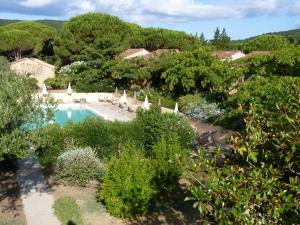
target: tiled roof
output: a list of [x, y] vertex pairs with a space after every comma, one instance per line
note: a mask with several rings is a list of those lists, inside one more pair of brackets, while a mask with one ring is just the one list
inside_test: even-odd
[[212, 54], [213, 56], [218, 58], [221, 59], [225, 59], [229, 58], [238, 53], [242, 53], [239, 51], [216, 51], [218, 52], [213, 52]]
[[147, 51], [146, 49], [142, 48], [135, 48], [133, 49], [128, 49], [122, 52], [119, 56], [119, 57], [124, 58], [140, 52], [143, 51]]
[[55, 68], [56, 67], [52, 65], [41, 60], [36, 58], [31, 58], [26, 57], [22, 58], [11, 63], [11, 65], [18, 63], [23, 61], [30, 60], [34, 62], [38, 63], [51, 68]]

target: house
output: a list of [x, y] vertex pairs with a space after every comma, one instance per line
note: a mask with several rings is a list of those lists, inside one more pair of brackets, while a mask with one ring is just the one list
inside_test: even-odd
[[148, 55], [145, 57], [157, 57], [164, 53], [170, 52], [174, 52], [178, 53], [181, 52], [177, 49], [158, 49], [152, 52]]
[[143, 48], [138, 48], [134, 49], [128, 49], [122, 52], [119, 56], [119, 58], [129, 59], [132, 58], [145, 56], [149, 54], [150, 54], [150, 52]]
[[47, 79], [55, 76], [55, 68], [54, 66], [43, 61], [35, 58], [28, 58], [26, 57], [15, 61], [10, 64], [10, 69], [18, 74], [19, 74], [32, 77], [36, 79], [37, 79], [39, 88], [40, 87], [42, 87], [45, 80]]
[[273, 53], [270, 51], [253, 51], [249, 53], [245, 56], [247, 57], [259, 55], [269, 55]]
[[229, 60], [227, 61], [232, 61], [245, 57], [246, 55], [240, 51], [216, 51], [218, 52], [213, 52], [212, 55], [217, 58], [221, 60], [222, 61]]

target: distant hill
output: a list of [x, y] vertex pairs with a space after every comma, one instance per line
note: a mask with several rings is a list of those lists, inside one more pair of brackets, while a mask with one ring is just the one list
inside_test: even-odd
[[[264, 33], [267, 35], [280, 35], [288, 39], [291, 43], [296, 44], [300, 44], [300, 29], [294, 29], [290, 30], [277, 32]], [[238, 40], [234, 40], [233, 43], [243, 43], [247, 41], [251, 40], [257, 37], [258, 36], [254, 36], [249, 38]]]
[[[58, 30], [62, 27], [62, 24], [66, 21], [58, 20], [36, 20], [36, 21], [47, 25], [53, 27]], [[0, 26], [3, 26], [7, 24], [18, 22], [23, 21], [21, 20], [14, 20], [0, 19]]]

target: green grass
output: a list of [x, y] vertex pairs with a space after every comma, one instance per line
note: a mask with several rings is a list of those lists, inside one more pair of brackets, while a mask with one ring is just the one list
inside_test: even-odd
[[54, 206], [54, 212], [60, 221], [62, 225], [71, 225], [69, 224], [76, 225], [84, 225], [83, 222], [79, 207], [74, 199], [70, 197], [63, 197], [65, 198], [61, 198], [55, 201]]

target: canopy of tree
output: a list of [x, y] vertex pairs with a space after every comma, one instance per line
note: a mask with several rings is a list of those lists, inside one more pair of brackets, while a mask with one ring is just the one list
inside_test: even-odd
[[24, 143], [23, 137], [20, 131], [20, 127], [23, 123], [32, 119], [32, 116], [39, 112], [40, 110], [38, 105], [32, 94], [32, 88], [28, 79], [24, 77], [15, 74], [9, 70], [8, 61], [2, 57], [0, 57], [0, 110], [1, 114], [0, 121], [0, 161], [5, 154], [12, 154], [18, 156], [23, 154], [21, 153], [27, 150], [24, 147], [25, 141]]
[[260, 50], [258, 51], [266, 50], [270, 51], [279, 50], [284, 48], [288, 48], [290, 45], [289, 41], [285, 38], [281, 36], [275, 35], [261, 35], [247, 42], [242, 46], [242, 50], [246, 53], [248, 53], [252, 51], [255, 51]]
[[[62, 24], [66, 21], [60, 20], [37, 20], [33, 22], [38, 22], [51, 27], [56, 28], [54, 29], [59, 30], [62, 26]], [[23, 20], [14, 20], [0, 19], [0, 26], [2, 26], [13, 23], [20, 22]]]
[[0, 27], [0, 51], [6, 53], [13, 59], [20, 58], [23, 52], [27, 52], [27, 53], [36, 55], [44, 52], [42, 51], [47, 51], [47, 45], [51, 45], [51, 41], [54, 39], [57, 34], [55, 29], [40, 23], [36, 22], [17, 22]]
[[102, 58], [103, 59], [111, 59], [123, 50], [127, 48], [145, 48], [149, 50], [155, 50], [161, 48], [167, 48], [190, 49], [200, 46], [201, 43], [198, 38], [188, 35], [183, 32], [174, 31], [163, 29], [147, 28], [143, 28], [135, 24], [129, 23], [125, 23], [116, 17], [105, 14], [95, 13], [91, 13], [78, 16], [71, 19], [63, 25], [59, 36], [56, 41], [55, 48], [55, 52], [59, 58], [62, 65], [66, 65], [72, 62], [81, 60], [85, 61]]

